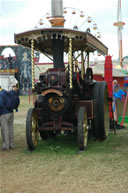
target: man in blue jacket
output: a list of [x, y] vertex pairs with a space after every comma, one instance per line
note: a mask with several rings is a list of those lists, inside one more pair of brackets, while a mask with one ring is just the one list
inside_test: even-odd
[[10, 92], [16, 92], [16, 85], [13, 84], [12, 86], [12, 90], [14, 91], [7, 91], [3, 89], [0, 89], [0, 117], [1, 127], [2, 141], [3, 145], [2, 143], [2, 149], [5, 150], [13, 149], [15, 145], [14, 144], [14, 135], [13, 126], [14, 116], [13, 109], [10, 109], [7, 107], [8, 95], [12, 93]]

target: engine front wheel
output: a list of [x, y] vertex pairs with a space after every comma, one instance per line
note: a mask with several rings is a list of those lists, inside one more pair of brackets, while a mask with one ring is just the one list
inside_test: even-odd
[[86, 109], [84, 107], [80, 107], [78, 113], [77, 131], [77, 135], [79, 150], [82, 151], [86, 148], [88, 140], [88, 125], [87, 116]]
[[29, 150], [32, 151], [35, 149], [38, 143], [39, 135], [38, 126], [38, 122], [37, 118], [36, 113], [34, 110], [34, 108], [30, 108], [27, 113], [26, 122], [26, 139]]

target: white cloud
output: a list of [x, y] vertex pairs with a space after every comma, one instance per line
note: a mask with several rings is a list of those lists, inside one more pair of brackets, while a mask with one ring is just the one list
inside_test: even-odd
[[16, 31], [18, 31], [18, 32], [23, 30], [27, 30], [31, 28], [35, 28], [34, 27], [39, 20], [42, 15], [48, 11], [49, 7], [48, 4], [49, 6], [49, 1], [47, 0], [45, 4], [45, 6], [43, 6], [43, 1], [39, 0], [33, 1], [35, 0], [31, 0], [26, 8], [23, 10], [22, 11], [18, 16], [17, 28]]
[[93, 1], [95, 0], [80, 0], [76, 1], [68, 0], [64, 0], [64, 6], [74, 7], [79, 9], [87, 13], [88, 14], [94, 14], [100, 12], [98, 11], [103, 11], [108, 8], [110, 8], [110, 7], [115, 5], [116, 1], [117, 0], [109, 0], [105, 1], [101, 0]]

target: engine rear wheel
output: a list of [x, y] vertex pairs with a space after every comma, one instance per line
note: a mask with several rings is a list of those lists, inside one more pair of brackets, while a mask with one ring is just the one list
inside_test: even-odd
[[45, 140], [49, 138], [49, 136], [47, 132], [48, 131], [44, 131], [40, 130], [39, 133], [40, 131], [40, 136], [42, 140]]
[[39, 131], [40, 133], [40, 137], [44, 140], [48, 139], [49, 138], [55, 137], [57, 134], [57, 132], [55, 131], [45, 131], [41, 130]]
[[87, 145], [88, 139], [88, 129], [87, 116], [86, 109], [84, 107], [80, 107], [78, 113], [77, 132], [78, 144], [80, 152], [81, 151], [83, 151]]
[[92, 133], [95, 138], [98, 139], [100, 135], [99, 126], [99, 96], [100, 82], [97, 81], [94, 86], [93, 93], [93, 99], [94, 99], [96, 103], [95, 116], [93, 120], [92, 121]]
[[34, 110], [34, 108], [30, 108], [27, 113], [26, 122], [26, 139], [29, 150], [32, 151], [35, 149], [38, 143], [39, 135], [38, 127], [38, 123], [36, 113]]
[[[39, 130], [40, 136], [42, 140], [47, 140], [45, 139], [51, 138], [56, 136], [58, 132], [56, 131], [51, 131], [43, 130]], [[39, 127], [42, 127], [43, 123], [43, 118], [42, 120], [38, 120]]]
[[104, 140], [105, 139], [107, 138], [109, 131], [109, 122], [110, 124], [109, 117], [109, 108], [108, 93], [108, 89], [106, 84], [107, 83], [103, 81], [101, 82], [100, 83], [99, 98], [99, 102], [100, 100], [99, 105], [99, 131], [100, 139]]

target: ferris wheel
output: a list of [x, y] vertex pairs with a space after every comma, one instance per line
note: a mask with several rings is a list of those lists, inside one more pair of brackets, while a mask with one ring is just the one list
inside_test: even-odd
[[[68, 7], [64, 7], [63, 10], [63, 16], [65, 21], [64, 24], [64, 28], [72, 29], [74, 30], [78, 30], [84, 32], [88, 32], [95, 36], [95, 37], [99, 39], [101, 38], [101, 34], [99, 30], [98, 26], [95, 22], [92, 17], [88, 15], [83, 11], [80, 10], [76, 8]], [[47, 13], [41, 17], [37, 23], [35, 27], [36, 28], [47, 28], [51, 26], [50, 19], [51, 18], [50, 13]]]
[[[80, 10], [76, 8], [70, 7], [64, 7], [63, 10], [64, 24], [64, 28], [67, 29], [78, 30], [83, 32], [87, 32], [91, 33], [94, 36], [100, 40], [101, 38], [101, 34], [97, 24], [96, 23], [92, 17], [88, 15], [83, 11]], [[37, 22], [34, 28], [40, 29], [41, 28], [50, 28], [51, 26], [50, 19], [51, 17], [50, 12], [48, 12], [42, 16]], [[92, 54], [91, 55], [92, 60], [95, 64], [95, 62], [100, 55], [101, 57], [101, 54], [97, 52]], [[44, 57], [45, 59], [45, 56], [42, 56], [42, 61]]]

